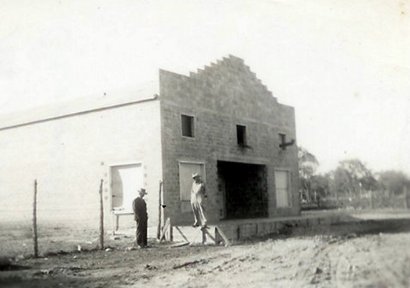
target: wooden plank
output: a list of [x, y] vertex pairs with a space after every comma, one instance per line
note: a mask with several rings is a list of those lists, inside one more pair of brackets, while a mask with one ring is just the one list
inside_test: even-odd
[[204, 245], [205, 244], [207, 240], [206, 233], [207, 232], [206, 229], [201, 229], [202, 239], [202, 245]]
[[176, 265], [172, 268], [174, 269], [178, 269], [189, 266], [197, 264], [202, 262], [204, 260], [195, 260], [193, 261], [189, 261], [179, 265]]
[[115, 214], [116, 218], [115, 223], [115, 231], [116, 233], [119, 229], [119, 220], [120, 214]]
[[220, 228], [221, 227], [215, 226], [215, 234], [218, 233], [221, 237], [225, 243], [225, 247], [230, 246], [231, 244], [229, 240], [225, 234]]
[[116, 221], [116, 216], [113, 211], [112, 213], [111, 211], [112, 222], [111, 220], [112, 226], [112, 234], [115, 235], [116, 229], [115, 225]]
[[182, 243], [177, 243], [170, 246], [172, 248], [176, 248], [180, 247], [187, 246], [191, 243], [188, 242], [184, 242]]
[[202, 230], [204, 234], [208, 235], [212, 240], [213, 242], [214, 240], [215, 244], [217, 244], [216, 241], [215, 237], [207, 230], [210, 228], [205, 228]]
[[170, 221], [169, 236], [170, 243], [171, 242], [173, 242], [173, 227], [171, 221]]
[[133, 215], [134, 215], [134, 212], [124, 211], [117, 211], [115, 210], [111, 212], [112, 218], [113, 227], [112, 228], [113, 230], [112, 234], [115, 235], [117, 231], [118, 233], [120, 222], [120, 216]]
[[182, 232], [178, 226], [174, 226], [179, 233], [188, 244], [191, 242], [187, 239], [187, 238]]
[[214, 230], [215, 236], [215, 244], [219, 245], [220, 243], [224, 242], [224, 241], [218, 232], [217, 228], [215, 226]]

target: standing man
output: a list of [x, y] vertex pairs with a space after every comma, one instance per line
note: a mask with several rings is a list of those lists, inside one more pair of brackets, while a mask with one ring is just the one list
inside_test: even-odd
[[195, 227], [202, 226], [202, 228], [206, 228], [207, 220], [204, 214], [204, 209], [202, 204], [203, 198], [207, 197], [205, 189], [205, 186], [201, 179], [200, 175], [198, 173], [194, 173], [192, 176], [193, 180], [191, 191], [191, 205], [194, 215], [194, 224], [191, 226]]
[[138, 191], [139, 196], [138, 197], [134, 199], [133, 204], [134, 218], [136, 222], [136, 243], [138, 248], [143, 248], [147, 246], [147, 220], [148, 218], [146, 204], [145, 200], [143, 198], [147, 193], [145, 189], [141, 187]]

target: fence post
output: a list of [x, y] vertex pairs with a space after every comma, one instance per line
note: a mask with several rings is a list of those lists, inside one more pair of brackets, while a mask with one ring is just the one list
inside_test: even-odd
[[35, 178], [34, 183], [34, 188], [33, 207], [33, 235], [34, 253], [34, 257], [37, 258], [38, 258], [38, 244], [37, 225], [37, 181]]
[[161, 234], [161, 228], [162, 222], [161, 218], [162, 212], [162, 182], [160, 179], [159, 184], [159, 193], [158, 200], [159, 198], [158, 209], [158, 218], [157, 235], [157, 239], [160, 240]]
[[100, 224], [99, 228], [100, 236], [99, 234], [100, 249], [103, 250], [104, 248], [104, 218], [103, 201], [103, 197], [102, 193], [103, 187], [103, 179], [101, 179], [100, 184], [99, 190], [100, 210]]

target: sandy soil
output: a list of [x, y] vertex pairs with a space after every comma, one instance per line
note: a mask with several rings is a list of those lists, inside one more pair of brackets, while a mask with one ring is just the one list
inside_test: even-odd
[[85, 251], [35, 259], [25, 259], [15, 262], [14, 270], [0, 272], [0, 287], [192, 287], [382, 287], [410, 287], [410, 219], [379, 219], [360, 223], [347, 223], [326, 227], [315, 227], [308, 230], [299, 228], [283, 235], [240, 243], [230, 247], [206, 246], [171, 248], [168, 244], [158, 245], [153, 242], [151, 248], [140, 250], [127, 251], [128, 242], [107, 251]]

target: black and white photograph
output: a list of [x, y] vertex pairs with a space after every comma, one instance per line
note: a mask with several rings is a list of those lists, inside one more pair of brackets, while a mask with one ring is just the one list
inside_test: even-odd
[[54, 288], [59, 287], [119, 288], [146, 287], [249, 287], [410, 287], [410, 0], [85, 0], [0, 0], [0, 287]]

